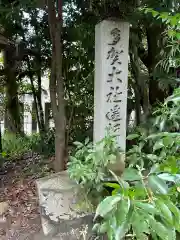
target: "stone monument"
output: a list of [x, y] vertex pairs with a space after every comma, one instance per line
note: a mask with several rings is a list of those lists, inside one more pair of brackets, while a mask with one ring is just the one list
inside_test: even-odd
[[96, 142], [100, 140], [105, 136], [106, 132], [106, 128], [111, 128], [114, 134], [117, 138], [118, 144], [122, 151], [125, 151], [126, 145], [126, 120], [127, 98], [128, 76], [128, 56], [129, 34], [129, 23], [125, 22], [118, 21], [112, 20], [104, 20], [96, 26], [95, 53], [95, 76], [94, 113], [94, 141]]

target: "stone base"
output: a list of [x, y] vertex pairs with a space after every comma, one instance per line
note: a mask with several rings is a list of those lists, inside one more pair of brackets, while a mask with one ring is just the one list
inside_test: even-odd
[[94, 239], [92, 231], [93, 223], [93, 214], [82, 212], [77, 210], [77, 197], [78, 185], [69, 179], [67, 171], [54, 174], [49, 177], [44, 178], [37, 180], [37, 186], [38, 190], [40, 207], [41, 215], [42, 226], [44, 234], [49, 237], [53, 239], [61, 239], [66, 240], [70, 239], [74, 240], [85, 239]]

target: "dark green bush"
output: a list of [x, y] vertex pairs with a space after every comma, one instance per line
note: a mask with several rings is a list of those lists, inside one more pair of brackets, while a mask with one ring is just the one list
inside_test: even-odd
[[42, 138], [39, 133], [36, 133], [29, 136], [25, 136], [23, 137], [19, 135], [10, 133], [9, 132], [5, 132], [2, 138], [2, 145], [3, 149], [2, 156], [12, 160], [17, 159], [21, 159], [25, 153], [31, 152], [32, 151], [44, 156], [53, 156], [55, 151], [54, 138], [54, 130], [50, 129], [47, 133], [46, 132]]
[[40, 155], [49, 156], [53, 156], [55, 153], [55, 140], [54, 129], [50, 129], [46, 132], [48, 133], [44, 133], [44, 137], [43, 135], [41, 138], [39, 134], [35, 134], [29, 137], [30, 145], [31, 150], [40, 154]]
[[21, 158], [24, 154], [30, 150], [29, 147], [29, 142], [27, 137], [21, 137], [20, 135], [16, 135], [8, 132], [5, 132], [2, 138], [2, 144], [3, 152], [2, 154], [6, 157], [10, 159], [14, 159]]

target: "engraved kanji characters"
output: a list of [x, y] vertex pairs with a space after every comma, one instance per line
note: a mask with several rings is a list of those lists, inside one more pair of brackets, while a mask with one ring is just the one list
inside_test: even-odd
[[113, 39], [112, 43], [109, 43], [109, 45], [115, 45], [119, 42], [121, 38], [120, 34], [121, 32], [118, 28], [114, 28], [111, 32], [111, 34], [113, 38]]
[[120, 131], [120, 127], [121, 127], [120, 123], [114, 123], [116, 124], [109, 123], [109, 126], [111, 130], [115, 133], [118, 133]]
[[[120, 33], [122, 32], [117, 28], [114, 28], [110, 33], [112, 37], [112, 42], [107, 45], [111, 46], [108, 52], [107, 53], [107, 59], [112, 67], [112, 71], [108, 74], [107, 84], [108, 82], [110, 84], [108, 93], [106, 95], [106, 102], [111, 105], [107, 105], [109, 109], [105, 116], [108, 121], [108, 124], [110, 128], [112, 128], [113, 132], [118, 136], [121, 128], [120, 129], [121, 125], [120, 123], [122, 119], [121, 116], [121, 109], [119, 104], [122, 102], [121, 98], [122, 94], [120, 86], [117, 83], [121, 84], [122, 82], [120, 75], [122, 72], [119, 68], [119, 67], [122, 63], [120, 59], [122, 53], [123, 55], [124, 51], [122, 50], [117, 49], [116, 44], [120, 41], [121, 37]], [[113, 104], [113, 105], [110, 104], [114, 103]]]
[[107, 102], [121, 102], [120, 95], [121, 97], [122, 92], [120, 91], [120, 87], [118, 86], [115, 87], [111, 86], [110, 89], [110, 91], [107, 95]]
[[114, 65], [112, 68], [112, 72], [108, 74], [108, 77], [107, 82], [113, 82], [113, 79], [116, 74], [117, 78], [117, 79], [121, 84], [122, 82], [122, 80], [117, 76], [119, 75], [120, 75], [122, 71], [117, 69]]
[[116, 122], [121, 120], [120, 113], [120, 105], [119, 107], [116, 103], [116, 105], [112, 107], [106, 115], [106, 117], [108, 120]]
[[114, 65], [117, 61], [119, 65], [120, 63], [121, 65], [121, 61], [119, 59], [121, 53], [123, 53], [123, 50], [119, 51], [117, 51], [113, 46], [108, 52], [108, 54], [107, 59], [111, 59], [112, 60], [111, 65]]

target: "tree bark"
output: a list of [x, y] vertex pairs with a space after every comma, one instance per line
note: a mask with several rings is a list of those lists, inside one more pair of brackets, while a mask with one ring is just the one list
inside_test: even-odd
[[16, 63], [14, 61], [13, 56], [12, 49], [6, 48], [6, 50], [4, 50], [4, 65], [5, 69], [8, 69], [5, 76], [6, 80], [6, 101], [7, 121], [7, 127], [8, 131], [9, 131], [16, 134], [17, 133], [23, 135], [23, 134], [21, 126], [21, 119], [19, 106], [18, 91], [18, 85], [16, 81], [16, 77], [15, 68]]
[[45, 122], [44, 113], [42, 105], [42, 101], [41, 96], [42, 98], [41, 82], [41, 73], [40, 71], [42, 70], [38, 70], [37, 74], [38, 80], [38, 87], [37, 92], [36, 94], [38, 107], [39, 113], [40, 126], [39, 127], [41, 134], [44, 134], [46, 131], [45, 126]]
[[[44, 113], [42, 105], [42, 89], [41, 82], [42, 84], [41, 77], [42, 77], [41, 70], [42, 65], [41, 52], [41, 47], [38, 35], [38, 25], [36, 25], [34, 26], [37, 39], [36, 48], [38, 49], [38, 53], [35, 58], [35, 63], [37, 67], [36, 71], [37, 79], [37, 93], [36, 91], [37, 102], [39, 113], [39, 119], [40, 123], [39, 128], [42, 135], [46, 132], [45, 125], [45, 120]], [[32, 13], [32, 18], [36, 21], [38, 14], [38, 13], [36, 10], [33, 15]]]
[[39, 129], [41, 129], [41, 126], [39, 114], [37, 101], [36, 96], [36, 91], [33, 80], [33, 74], [31, 72], [31, 67], [29, 58], [27, 55], [27, 57], [28, 73], [31, 84], [33, 98], [34, 100], [35, 111], [36, 113], [36, 117]]
[[62, 38], [61, 40], [63, 22], [62, 15], [62, 1], [60, 0], [57, 1], [57, 12], [55, 6], [55, 0], [47, 0], [48, 10], [48, 20], [52, 45], [52, 59], [51, 68], [50, 87], [50, 91], [51, 103], [53, 115], [55, 126], [55, 158], [54, 167], [56, 172], [64, 170], [65, 152], [65, 115], [64, 92], [64, 86], [62, 74]]

